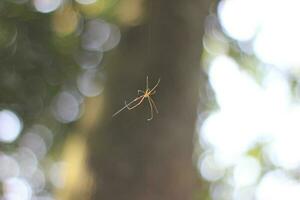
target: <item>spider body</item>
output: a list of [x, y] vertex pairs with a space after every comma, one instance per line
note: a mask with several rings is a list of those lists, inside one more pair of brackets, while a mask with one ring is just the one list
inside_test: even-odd
[[150, 97], [156, 93], [155, 89], [156, 89], [160, 82], [160, 78], [158, 81], [155, 86], [151, 89], [149, 89], [148, 84], [148, 77], [147, 75], [146, 82], [146, 91], [138, 90], [138, 94], [141, 93], [143, 94], [139, 96], [135, 98], [135, 99], [128, 103], [125, 100], [125, 106], [116, 112], [113, 116], [113, 117], [120, 113], [120, 112], [126, 108], [129, 110], [131, 110], [137, 107], [138, 106], [146, 99], [148, 100], [150, 106], [150, 110], [151, 114], [150, 118], [146, 119], [149, 121], [153, 119], [153, 107], [156, 113], [158, 113], [158, 110], [153, 99]]

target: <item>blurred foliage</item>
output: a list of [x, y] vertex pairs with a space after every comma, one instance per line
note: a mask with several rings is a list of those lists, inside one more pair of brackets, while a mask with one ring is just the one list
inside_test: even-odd
[[[140, 7], [136, 8], [137, 5], [141, 6], [141, 1], [136, 0], [129, 4], [123, 5], [125, 1], [119, 5], [118, 0], [100, 0], [90, 3], [83, 4], [78, 1], [63, 1], [61, 6], [46, 13], [38, 12], [35, 8], [44, 1], [32, 1], [6, 0], [0, 2], [0, 71], [1, 107], [16, 111], [23, 119], [26, 126], [36, 120], [41, 120], [45, 117], [49, 120], [49, 106], [53, 98], [64, 88], [76, 83], [77, 76], [83, 71], [74, 57], [78, 57], [78, 52], [87, 51], [81, 47], [82, 41], [81, 35], [85, 30], [85, 24], [94, 19], [105, 19], [117, 22], [124, 21], [123, 26], [128, 26], [141, 17]], [[133, 10], [133, 12], [129, 12], [125, 9]], [[46, 2], [44, 6], [46, 10]]]
[[[253, 120], [261, 119], [260, 123], [266, 126], [270, 126], [272, 130], [268, 129], [259, 130], [259, 134], [251, 146], [244, 145], [242, 150], [238, 149], [239, 145], [233, 144], [241, 142], [228, 132], [233, 131], [237, 131], [233, 128], [238, 127], [240, 136], [246, 135], [247, 129], [243, 129], [249, 124], [256, 127], [257, 123], [252, 123], [250, 118], [247, 118], [247, 111], [239, 113], [240, 115], [233, 117], [233, 125], [225, 124], [231, 121], [223, 119], [231, 115], [223, 116], [221, 124], [216, 123], [215, 126], [225, 125], [226, 130], [222, 130], [212, 129], [210, 133], [217, 132], [225, 136], [218, 138], [219, 143], [211, 145], [203, 144], [203, 157], [213, 156], [218, 162], [214, 160], [206, 165], [209, 170], [202, 172], [203, 177], [208, 174], [209, 195], [208, 199], [264, 199], [275, 198], [281, 192], [271, 191], [276, 187], [280, 188], [289, 181], [295, 183], [282, 190], [287, 192], [291, 188], [299, 186], [299, 174], [294, 172], [299, 170], [299, 162], [297, 162], [297, 150], [291, 151], [291, 138], [298, 138], [299, 127], [297, 122], [295, 127], [293, 120], [297, 121], [299, 115], [298, 111], [299, 101], [299, 65], [291, 66], [289, 64], [275, 63], [269, 63], [259, 57], [257, 52], [255, 52], [254, 43], [264, 24], [259, 24], [259, 28], [251, 38], [245, 41], [241, 41], [228, 33], [223, 26], [227, 25], [235, 31], [245, 31], [236, 24], [237, 21], [247, 24], [243, 21], [244, 17], [235, 21], [236, 13], [241, 13], [249, 8], [241, 6], [245, 2], [241, 1], [223, 1], [232, 3], [228, 13], [231, 23], [223, 25], [220, 22], [221, 16], [217, 6], [212, 8], [211, 13], [207, 18], [206, 30], [203, 41], [204, 51], [201, 59], [208, 74], [211, 64], [216, 58], [224, 56], [237, 64], [239, 72], [246, 74], [249, 79], [253, 79], [262, 93], [266, 92], [266, 87], [272, 87], [277, 97], [289, 99], [285, 102], [280, 102], [278, 106], [286, 106], [287, 112], [279, 113], [285, 116], [275, 116], [277, 107], [272, 103], [276, 99], [267, 99], [271, 109], [266, 111], [261, 111], [256, 107], [257, 105], [267, 107], [267, 104], [259, 104], [263, 100], [255, 96], [249, 98], [248, 103], [258, 101], [258, 104], [249, 105], [234, 99], [240, 95], [238, 91], [229, 91], [233, 97], [226, 100], [240, 103], [246, 107], [255, 110], [256, 115]], [[240, 173], [240, 160], [235, 160], [228, 166], [222, 162], [222, 158], [226, 157], [226, 153], [232, 153], [233, 148], [237, 152], [242, 151], [241, 155], [237, 158], [251, 160], [256, 162], [259, 167], [247, 168], [249, 166], [244, 166], [245, 173]], [[213, 97], [215, 95], [208, 95], [212, 97], [208, 110], [213, 115], [222, 112], [227, 109], [231, 112], [233, 107], [220, 108], [218, 104]], [[274, 75], [278, 77], [278, 82], [282, 81], [287, 88], [287, 93], [281, 93], [280, 84], [276, 85], [266, 86], [266, 77]], [[252, 174], [256, 170], [258, 171], [256, 180], [248, 185], [239, 185], [238, 179], [246, 178], [248, 174]], [[270, 7], [263, 8], [263, 17], [268, 16], [271, 23], [277, 24], [277, 20], [272, 20], [271, 14], [265, 9], [274, 6], [266, 4]], [[276, 43], [276, 45], [269, 44], [273, 49], [277, 48], [292, 54], [293, 49], [283, 48]], [[271, 173], [280, 172], [286, 176], [286, 181], [285, 183], [277, 173], [278, 177]], [[288, 35], [281, 34], [281, 41], [273, 41], [286, 43]], [[232, 81], [227, 76], [224, 69], [224, 77], [223, 83]], [[298, 198], [300, 194], [296, 193], [286, 198], [291, 199]], [[294, 19], [290, 19], [289, 23], [297, 30], [297, 26], [294, 22]], [[218, 145], [221, 146], [225, 145], [224, 152], [215, 147]], [[261, 3], [254, 3], [254, 9], [259, 9]], [[260, 118], [263, 112], [268, 112], [268, 117]], [[222, 140], [227, 137], [234, 142], [228, 143]], [[294, 168], [287, 165], [285, 166], [284, 162], [295, 164]], [[295, 120], [289, 114], [291, 113], [297, 113]], [[281, 127], [281, 130], [273, 130], [274, 127]], [[286, 27], [274, 26], [279, 30]], [[233, 80], [230, 85], [239, 84]], [[204, 159], [200, 157], [201, 168]], [[240, 8], [234, 4], [241, 2]], [[247, 93], [247, 88], [240, 88], [243, 90]], [[275, 123], [270, 115], [274, 115]], [[268, 184], [264, 182], [266, 178], [269, 181]], [[209, 87], [208, 93], [213, 93]], [[271, 181], [270, 174], [274, 175]], [[247, 76], [239, 76], [243, 79]], [[265, 188], [261, 189], [263, 183]], [[277, 146], [277, 142], [282, 146]], [[281, 20], [285, 23], [288, 21]], [[223, 90], [229, 89], [224, 87]], [[226, 61], [222, 64], [226, 65]], [[276, 84], [275, 80], [272, 84]], [[282, 159], [282, 157], [290, 159]]]
[[[16, 139], [12, 138], [6, 141], [0, 139], [0, 179], [1, 186], [0, 196], [6, 194], [7, 178], [12, 171], [4, 171], [14, 167], [23, 169], [24, 165], [19, 158], [26, 152], [32, 155], [32, 163], [29, 156], [26, 165], [43, 170], [39, 171], [42, 182], [30, 181], [32, 177], [24, 175], [20, 172], [18, 180], [10, 180], [14, 183], [19, 183], [25, 187], [28, 182], [32, 188], [27, 190], [29, 196], [50, 197], [53, 189], [60, 186], [58, 175], [52, 175], [59, 172], [61, 167], [60, 160], [65, 160], [75, 166], [64, 175], [74, 178], [67, 178], [69, 182], [79, 175], [74, 182], [81, 182], [82, 171], [77, 170], [86, 167], [77, 162], [85, 162], [85, 146], [84, 137], [77, 139], [67, 134], [80, 135], [89, 128], [97, 115], [99, 100], [91, 104], [86, 102], [86, 97], [93, 97], [101, 94], [105, 80], [104, 68], [101, 61], [106, 52], [115, 47], [120, 39], [120, 29], [112, 23], [115, 23], [124, 28], [140, 23], [142, 18], [142, 0], [131, 0], [131, 2], [115, 0], [49, 0], [1, 0], [0, 5], [0, 110], [9, 110], [16, 114], [16, 117], [5, 114], [12, 120], [20, 119], [19, 123], [22, 128], [21, 133]], [[64, 192], [57, 192], [61, 198], [74, 199]], [[42, 189], [35, 191], [34, 184], [42, 184]], [[45, 150], [47, 154], [36, 160], [40, 152]], [[89, 112], [88, 116], [82, 118], [84, 112]], [[73, 122], [81, 118], [74, 128]], [[2, 119], [0, 126], [8, 122]], [[36, 126], [41, 126], [41, 130], [35, 129]], [[5, 162], [1, 159], [6, 159], [10, 162]], [[74, 133], [74, 129], [81, 130]], [[68, 137], [68, 144], [64, 143]], [[49, 136], [44, 138], [44, 133]], [[21, 199], [27, 199], [26, 195]], [[78, 164], [78, 168], [74, 168]]]

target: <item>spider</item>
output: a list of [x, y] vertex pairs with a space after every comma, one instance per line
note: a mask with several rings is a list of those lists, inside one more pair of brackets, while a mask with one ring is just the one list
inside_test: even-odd
[[[115, 116], [125, 109], [131, 110], [135, 108], [141, 104], [144, 100], [144, 99], [148, 99], [148, 103], [149, 101], [151, 115], [150, 118], [146, 119], [149, 121], [153, 119], [153, 107], [156, 113], [158, 113], [158, 110], [153, 99], [150, 97], [156, 93], [155, 89], [156, 89], [160, 82], [160, 79], [158, 79], [158, 81], [155, 86], [151, 89], [149, 89], [148, 84], [148, 75], [146, 78], [146, 91], [138, 90], [138, 94], [142, 93], [143, 94], [139, 96], [135, 98], [135, 99], [128, 103], [125, 100], [125, 106], [123, 107], [115, 113], [114, 112], [113, 117]], [[137, 104], [134, 104], [135, 103]], [[135, 105], [132, 105], [133, 104]]]

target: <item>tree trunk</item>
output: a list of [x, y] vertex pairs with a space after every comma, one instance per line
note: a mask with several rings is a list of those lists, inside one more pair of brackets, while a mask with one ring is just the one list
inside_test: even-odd
[[[187, 200], [192, 199], [192, 192], [194, 184], [195, 174], [192, 160], [193, 148], [193, 140], [199, 100], [200, 81], [205, 79], [200, 67], [200, 58], [204, 25], [204, 20], [208, 10], [208, 0], [151, 0], [149, 7], [150, 13], [148, 23], [130, 29], [124, 34], [118, 49], [105, 66], [108, 76], [105, 94], [104, 112], [97, 128], [90, 138], [90, 161], [95, 180], [95, 192], [92, 199], [99, 200]], [[124, 100], [129, 100], [136, 97], [138, 88], [144, 90], [147, 75], [149, 79], [149, 88], [153, 87], [160, 77], [161, 81], [153, 98], [159, 110], [159, 115], [154, 114], [153, 120], [147, 121], [150, 115], [149, 105], [147, 101], [130, 111], [126, 110], [112, 118], [113, 113], [124, 105]]]

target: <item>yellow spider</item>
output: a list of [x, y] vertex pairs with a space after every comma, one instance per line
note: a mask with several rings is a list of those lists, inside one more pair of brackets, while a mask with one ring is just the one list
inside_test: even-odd
[[[125, 106], [123, 107], [115, 113], [114, 112], [113, 117], [115, 116], [125, 109], [131, 110], [140, 105], [144, 100], [144, 99], [148, 99], [149, 105], [150, 105], [151, 117], [147, 119], [149, 121], [153, 119], [153, 107], [156, 113], [158, 113], [158, 110], [153, 99], [150, 97], [157, 92], [154, 90], [156, 89], [160, 82], [160, 78], [158, 81], [155, 86], [151, 89], [149, 89], [148, 84], [148, 75], [146, 78], [146, 91], [138, 90], [138, 94], [141, 93], [143, 94], [137, 97], [133, 100], [127, 104], [125, 100]], [[134, 104], [135, 103], [137, 104]], [[135, 105], [132, 105], [133, 104]]]

